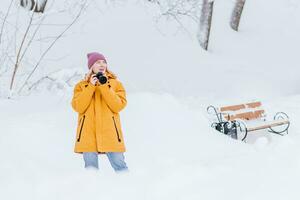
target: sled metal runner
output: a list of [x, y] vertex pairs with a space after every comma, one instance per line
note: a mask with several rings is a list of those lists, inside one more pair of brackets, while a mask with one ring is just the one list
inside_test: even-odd
[[220, 132], [226, 134], [232, 138], [244, 141], [247, 137], [250, 132], [267, 129], [271, 133], [277, 134], [283, 136], [288, 134], [288, 130], [290, 126], [290, 122], [289, 118], [287, 114], [283, 112], [279, 112], [274, 115], [273, 120], [267, 120], [265, 110], [261, 106], [261, 102], [250, 102], [252, 103], [241, 104], [222, 107], [216, 107], [211, 105], [207, 107], [207, 113], [214, 118], [213, 122], [211, 126]]

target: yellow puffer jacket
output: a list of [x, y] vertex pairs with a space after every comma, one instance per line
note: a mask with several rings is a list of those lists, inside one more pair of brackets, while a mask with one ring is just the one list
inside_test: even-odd
[[126, 151], [124, 143], [123, 134], [121, 127], [119, 112], [125, 107], [127, 103], [125, 90], [121, 82], [114, 78], [111, 74], [107, 74], [108, 80], [106, 84], [95, 86], [84, 79], [75, 85], [72, 101], [72, 107], [78, 114], [78, 121], [75, 146], [74, 151], [75, 153], [90, 152], [124, 152]]

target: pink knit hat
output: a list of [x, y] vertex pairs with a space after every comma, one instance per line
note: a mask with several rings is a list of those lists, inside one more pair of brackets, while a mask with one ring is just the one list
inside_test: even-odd
[[88, 68], [90, 69], [95, 62], [99, 60], [105, 60], [103, 61], [107, 62], [104, 56], [101, 54], [97, 52], [92, 52], [87, 54], [88, 60]]

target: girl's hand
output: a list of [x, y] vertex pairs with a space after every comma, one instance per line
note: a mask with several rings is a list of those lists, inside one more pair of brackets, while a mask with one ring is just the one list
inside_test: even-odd
[[96, 85], [97, 82], [99, 82], [96, 76], [96, 74], [92, 74], [90, 77], [90, 78], [89, 82], [94, 85]]

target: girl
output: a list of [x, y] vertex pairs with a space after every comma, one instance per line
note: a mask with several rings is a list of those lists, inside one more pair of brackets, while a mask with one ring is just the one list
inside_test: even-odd
[[[107, 67], [107, 62], [105, 58], [102, 54], [95, 52], [88, 54], [88, 65], [89, 71], [86, 75], [85, 79], [76, 84], [72, 100], [72, 107], [78, 114], [78, 121], [75, 147], [74, 152], [83, 154], [83, 158], [85, 162], [85, 168], [90, 168], [90, 167], [98, 169], [98, 153], [106, 153], [111, 165], [116, 172], [125, 171], [129, 170], [124, 160], [123, 152], [125, 152], [125, 148], [119, 113], [127, 104], [126, 93], [122, 84], [117, 78]], [[104, 81], [100, 81], [95, 75], [100, 72], [105, 76]]]

